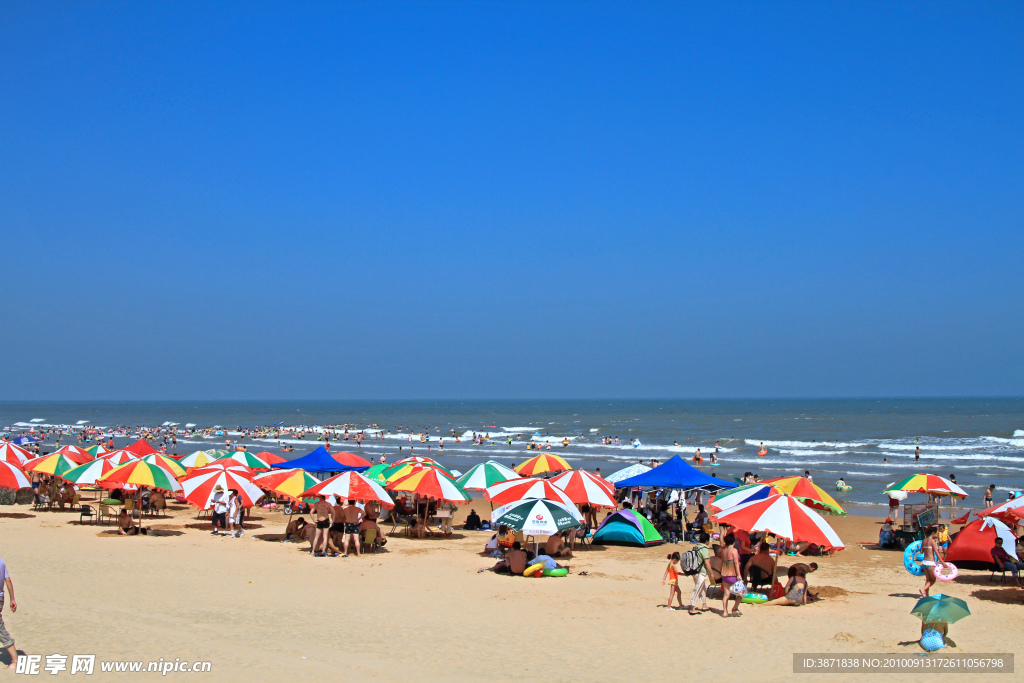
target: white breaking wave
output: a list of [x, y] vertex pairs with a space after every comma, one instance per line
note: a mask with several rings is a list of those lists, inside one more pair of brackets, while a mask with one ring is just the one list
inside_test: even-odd
[[749, 445], [756, 446], [762, 443], [767, 447], [779, 449], [784, 448], [792, 448], [809, 449], [827, 447], [838, 449], [860, 448], [872, 445], [867, 443], [832, 442], [822, 441], [812, 442], [787, 440], [781, 441], [745, 439], [745, 443]]

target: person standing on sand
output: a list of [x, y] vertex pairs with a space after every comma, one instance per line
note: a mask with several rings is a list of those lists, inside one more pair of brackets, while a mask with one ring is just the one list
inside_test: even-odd
[[[722, 617], [740, 616], [739, 605], [742, 599], [744, 590], [740, 576], [740, 559], [738, 551], [735, 547], [735, 536], [730, 532], [723, 539], [724, 546], [720, 554], [722, 561], [721, 574], [722, 578], [723, 608]], [[735, 604], [730, 614], [728, 606], [730, 596], [735, 598]]]
[[940, 555], [941, 551], [936, 540], [936, 527], [933, 524], [925, 529], [925, 538], [922, 546], [922, 550], [924, 554], [924, 559], [921, 563], [924, 570], [925, 584], [923, 588], [919, 591], [922, 597], [928, 597], [930, 588], [936, 581], [935, 569], [937, 564], [944, 566]]
[[666, 605], [666, 609], [670, 610], [674, 609], [672, 605], [674, 596], [677, 600], [679, 605], [678, 609], [682, 609], [681, 592], [678, 583], [679, 575], [682, 570], [679, 564], [680, 556], [680, 552], [675, 552], [667, 555], [668, 563], [662, 581], [663, 586], [668, 583], [669, 589], [669, 593]]
[[12, 613], [17, 611], [17, 604], [14, 593], [13, 584], [5, 563], [0, 557], [0, 646], [7, 649], [11, 657], [11, 664], [6, 668], [15, 669], [17, 664], [18, 656], [14, 640], [7, 631], [3, 622], [2, 613], [6, 587], [6, 593], [9, 594]]
[[360, 555], [359, 527], [364, 515], [363, 510], [359, 508], [353, 500], [349, 500], [347, 506], [343, 509], [342, 516], [342, 520], [345, 524], [344, 535], [342, 543], [342, 557], [348, 557], [348, 550], [349, 542], [352, 542], [356, 556]]
[[[707, 591], [710, 585], [712, 570], [710, 549], [703, 543], [697, 543], [692, 550], [696, 551], [697, 559], [700, 564], [700, 570], [693, 575], [694, 587], [688, 612], [692, 616], [711, 610], [707, 602]], [[703, 606], [698, 610], [698, 600]]]
[[312, 554], [317, 557], [324, 556], [326, 551], [329, 538], [329, 530], [331, 525], [334, 520], [334, 512], [332, 507], [326, 500], [326, 496], [320, 495], [319, 500], [314, 506], [312, 510], [312, 514], [315, 524], [315, 532], [313, 544], [311, 550]]

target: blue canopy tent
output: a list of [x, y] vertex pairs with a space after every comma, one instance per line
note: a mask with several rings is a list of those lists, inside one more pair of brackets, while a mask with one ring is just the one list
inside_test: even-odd
[[295, 468], [301, 468], [311, 473], [321, 473], [354, 471], [361, 472], [369, 468], [367, 466], [355, 467], [345, 465], [333, 458], [323, 446], [320, 446], [308, 454], [297, 459], [276, 464], [271, 467], [280, 469]]
[[680, 456], [676, 455], [664, 463], [646, 472], [614, 483], [617, 488], [628, 487], [645, 487], [690, 490], [697, 489], [712, 491], [735, 488], [737, 484], [729, 482], [707, 475], [684, 461]]

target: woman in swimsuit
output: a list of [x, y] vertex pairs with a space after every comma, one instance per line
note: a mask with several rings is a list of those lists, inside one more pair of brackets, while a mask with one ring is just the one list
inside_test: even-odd
[[[721, 577], [722, 581], [723, 607], [722, 617], [740, 616], [739, 605], [742, 599], [742, 593], [733, 593], [733, 586], [740, 581], [739, 570], [740, 561], [739, 554], [735, 546], [735, 536], [731, 532], [723, 538], [724, 546], [719, 556], [722, 560]], [[735, 604], [731, 613], [728, 608], [729, 598], [735, 597]]]
[[788, 573], [789, 579], [786, 588], [785, 596], [763, 603], [765, 605], [773, 605], [798, 606], [806, 604], [807, 590], [807, 586], [804, 569], [798, 565], [790, 566]]
[[[666, 557], [669, 561], [663, 576], [662, 585], [669, 584], [669, 594], [666, 606], [667, 610], [678, 609], [682, 609], [681, 591], [678, 585], [678, 576], [681, 571], [680, 560], [680, 552], [673, 552]], [[672, 608], [673, 598], [674, 596], [678, 603], [678, 608]]]

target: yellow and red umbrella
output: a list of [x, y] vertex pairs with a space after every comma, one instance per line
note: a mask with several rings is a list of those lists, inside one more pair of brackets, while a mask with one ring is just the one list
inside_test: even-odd
[[195, 468], [202, 467], [214, 461], [218, 458], [206, 451], [199, 450], [178, 459], [179, 464], [186, 468]]
[[431, 461], [429, 462], [411, 462], [397, 463], [391, 467], [381, 472], [380, 476], [389, 482], [394, 482], [406, 477], [415, 472], [428, 469], [435, 469], [439, 471], [447, 477], [453, 480], [455, 479], [451, 472], [436, 462]]
[[301, 468], [290, 468], [292, 469], [277, 470], [258, 475], [253, 480], [256, 485], [265, 490], [273, 492], [294, 500], [301, 500], [304, 492], [321, 482]]
[[573, 469], [563, 457], [549, 453], [542, 453], [530, 459], [513, 469], [522, 476], [533, 476], [550, 472], [560, 472]]
[[929, 474], [915, 474], [888, 486], [883, 493], [894, 491], [904, 491], [910, 493], [926, 493], [934, 495], [949, 496], [960, 498], [966, 498], [968, 494], [959, 486], [940, 476]]
[[32, 459], [25, 463], [22, 469], [26, 472], [33, 471], [42, 474], [47, 474], [59, 476], [78, 466], [78, 464], [63, 453], [53, 453]]
[[163, 490], [172, 494], [182, 491], [181, 486], [172, 472], [158, 465], [140, 460], [135, 460], [119, 466], [97, 479], [97, 484], [104, 488], [115, 488], [125, 484]]
[[386, 487], [394, 491], [414, 493], [439, 500], [454, 502], [467, 502], [471, 500], [471, 495], [449, 477], [438, 469], [434, 468], [422, 468], [401, 479], [390, 483]]
[[781, 493], [787, 494], [809, 507], [834, 514], [843, 515], [847, 514], [844, 508], [825, 491], [803, 477], [795, 476], [765, 479], [761, 483], [770, 485]]

